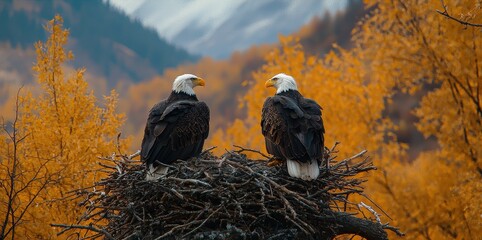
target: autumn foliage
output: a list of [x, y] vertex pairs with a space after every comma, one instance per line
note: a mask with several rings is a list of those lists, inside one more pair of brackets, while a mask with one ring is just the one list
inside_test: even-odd
[[[339, 155], [341, 159], [367, 148], [380, 171], [369, 176], [365, 188], [371, 197], [388, 215], [382, 215], [382, 221], [399, 227], [406, 235], [405, 239], [477, 239], [482, 233], [481, 217], [482, 213], [482, 130], [482, 37], [481, 28], [465, 25], [461, 22], [482, 23], [482, 8], [479, 1], [401, 0], [365, 0], [364, 4], [369, 13], [352, 32], [352, 48], [346, 49], [335, 45], [332, 51], [322, 56], [311, 56], [297, 37], [289, 36], [281, 37], [278, 48], [256, 47], [223, 63], [204, 58], [199, 64], [183, 66], [166, 72], [162, 77], [130, 87], [125, 98], [119, 100], [129, 118], [134, 118], [136, 123], [145, 121], [146, 109], [169, 94], [171, 81], [178, 74], [190, 71], [208, 80], [205, 89], [196, 89], [201, 99], [206, 99], [212, 109], [226, 109], [221, 112], [212, 111], [213, 126], [219, 129], [210, 135], [207, 145], [218, 146], [217, 153], [222, 153], [234, 144], [265, 151], [264, 141], [260, 128], [261, 107], [266, 98], [274, 94], [273, 89], [264, 88], [264, 82], [277, 73], [283, 72], [294, 76], [303, 96], [316, 100], [323, 108], [323, 117], [326, 129], [326, 145], [330, 146], [337, 141], [343, 142]], [[28, 90], [20, 90], [22, 98], [9, 100], [11, 105], [17, 105], [17, 111], [8, 112], [11, 121], [5, 122], [0, 149], [0, 206], [1, 236], [21, 236], [37, 238], [55, 237], [56, 230], [47, 225], [51, 222], [74, 222], [79, 213], [75, 211], [75, 202], [62, 201], [71, 190], [91, 184], [103, 174], [97, 170], [96, 157], [116, 151], [115, 137], [124, 118], [116, 112], [117, 97], [114, 92], [105, 99], [105, 104], [100, 107], [84, 80], [84, 70], [80, 69], [68, 76], [62, 69], [62, 64], [73, 56], [64, 50], [68, 34], [62, 27], [61, 19], [57, 18], [48, 24], [47, 29], [51, 35], [47, 42], [37, 44], [36, 77], [42, 90], [39, 95]], [[394, 98], [398, 94], [423, 97], [413, 108], [417, 131], [437, 142], [438, 148], [419, 152], [415, 158], [409, 158], [407, 152], [416, 146], [401, 143], [397, 137], [398, 129], [405, 127], [388, 113], [388, 109], [399, 108], [407, 104]], [[130, 132], [141, 131], [142, 127], [135, 124], [128, 126]], [[140, 137], [139, 133], [132, 145], [138, 150]], [[236, 113], [240, 117], [231, 122], [226, 121]], [[234, 78], [226, 76], [236, 76], [236, 82], [225, 80]], [[452, 16], [460, 21], [446, 17], [442, 13]], [[231, 95], [232, 91], [244, 94]]]
[[[96, 99], [83, 78], [85, 69], [80, 69], [67, 76], [63, 69], [64, 62], [73, 59], [73, 54], [64, 50], [69, 32], [62, 27], [62, 18], [57, 16], [46, 25], [45, 29], [51, 35], [45, 43], [40, 42], [36, 44], [37, 60], [34, 69], [41, 92], [37, 95], [28, 90], [21, 90], [15, 109], [16, 117], [12, 123], [4, 122], [0, 145], [0, 173], [2, 194], [0, 194], [0, 218], [2, 222], [0, 238], [18, 237], [20, 239], [50, 239], [56, 236], [57, 230], [49, 226], [53, 222], [75, 222], [79, 215], [75, 201], [66, 201], [73, 190], [91, 185], [103, 176], [97, 163], [99, 156], [111, 154], [117, 150], [116, 138], [124, 116], [116, 113], [117, 97], [115, 92], [105, 98], [104, 105], [99, 107]], [[124, 143], [119, 148], [125, 148]]]
[[[479, 197], [482, 192], [481, 176], [482, 142], [482, 115], [480, 98], [482, 85], [480, 60], [482, 52], [482, 36], [479, 29], [462, 25], [437, 13], [436, 9], [444, 9], [440, 1], [366, 1], [367, 7], [374, 7], [373, 11], [353, 32], [354, 49], [347, 50], [337, 47], [323, 58], [308, 57], [297, 40], [290, 37], [281, 38], [281, 46], [266, 56], [267, 64], [254, 74], [247, 93], [240, 102], [246, 113], [246, 118], [235, 120], [228, 129], [217, 131], [211, 139], [211, 144], [228, 148], [231, 143], [247, 146], [264, 151], [264, 140], [260, 133], [260, 114], [263, 101], [274, 92], [264, 88], [264, 82], [277, 73], [284, 72], [294, 76], [303, 95], [317, 101], [323, 108], [327, 145], [339, 140], [345, 145], [342, 154], [365, 148], [375, 154], [381, 171], [370, 179], [368, 189], [379, 204], [386, 209], [396, 225], [406, 231], [408, 239], [475, 239], [482, 232], [480, 220], [482, 202]], [[397, 141], [396, 134], [398, 127], [385, 113], [386, 108], [394, 104], [392, 97], [400, 91], [413, 95], [428, 85], [433, 86], [413, 112], [419, 120], [416, 126], [426, 137], [435, 136], [440, 149], [420, 153], [415, 161], [409, 162], [406, 153], [408, 146]], [[467, 20], [480, 20], [481, 8], [475, 1], [450, 1], [445, 7], [456, 16], [464, 15]]]

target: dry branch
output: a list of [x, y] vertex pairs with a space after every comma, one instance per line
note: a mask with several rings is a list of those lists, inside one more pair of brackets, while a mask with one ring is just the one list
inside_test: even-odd
[[460, 19], [455, 17], [448, 13], [447, 7], [444, 2], [445, 1], [441, 0], [442, 8], [443, 6], [444, 11], [438, 10], [436, 10], [436, 12], [444, 16], [449, 19], [453, 20], [463, 25], [467, 26], [478, 27], [482, 27], [482, 24], [473, 23], [466, 21]]
[[[364, 194], [361, 184], [365, 180], [356, 175], [376, 169], [362, 151], [350, 158], [335, 162], [333, 154], [336, 149], [326, 149], [327, 153], [325, 159], [331, 159], [328, 169], [321, 169], [320, 178], [315, 181], [308, 182], [288, 176], [286, 166], [268, 167], [266, 161], [253, 161], [247, 158], [242, 151], [257, 151], [237, 146], [239, 150], [229, 151], [219, 158], [206, 151], [198, 158], [174, 163], [167, 176], [157, 182], [145, 181], [145, 166], [132, 160], [132, 156], [111, 156], [110, 167], [106, 169], [112, 172], [109, 177], [100, 181], [93, 188], [80, 190], [76, 193], [84, 199], [79, 205], [87, 209], [80, 222], [84, 225], [65, 225], [67, 229], [62, 232], [73, 231], [78, 226], [78, 231], [92, 230], [92, 236], [119, 239], [287, 239], [331, 239], [338, 235], [347, 233], [356, 234], [369, 239], [388, 239], [385, 229], [397, 232], [396, 228], [356, 214], [361, 212], [358, 205], [347, 200], [351, 194]], [[345, 206], [342, 211], [335, 207], [342, 204]]]
[[71, 229], [84, 229], [92, 231], [99, 233], [102, 233], [105, 238], [108, 239], [114, 239], [108, 232], [102, 229], [99, 229], [93, 226], [75, 225], [57, 224], [49, 224], [53, 227], [60, 227], [64, 229], [57, 234], [60, 235], [67, 231]]

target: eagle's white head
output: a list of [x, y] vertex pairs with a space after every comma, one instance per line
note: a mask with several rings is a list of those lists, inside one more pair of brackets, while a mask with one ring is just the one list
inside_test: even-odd
[[193, 88], [197, 86], [203, 86], [205, 85], [205, 81], [203, 79], [192, 74], [184, 74], [177, 77], [176, 78], [173, 83], [173, 87], [172, 90], [177, 93], [181, 92], [185, 93], [189, 95], [195, 95]]
[[266, 80], [265, 86], [268, 87], [273, 87], [277, 89], [277, 93], [286, 92], [284, 91], [293, 90], [298, 90], [297, 85], [293, 77], [285, 74], [283, 73], [279, 73], [267, 81]]

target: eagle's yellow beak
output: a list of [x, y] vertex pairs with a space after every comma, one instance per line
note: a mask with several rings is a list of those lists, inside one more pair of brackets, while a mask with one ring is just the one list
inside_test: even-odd
[[265, 82], [265, 86], [266, 88], [270, 87], [274, 87], [275, 83], [276, 82], [272, 80], [274, 79], [270, 79]]
[[204, 79], [200, 78], [195, 78], [197, 79], [193, 80], [194, 85], [197, 86], [205, 86], [205, 82]]

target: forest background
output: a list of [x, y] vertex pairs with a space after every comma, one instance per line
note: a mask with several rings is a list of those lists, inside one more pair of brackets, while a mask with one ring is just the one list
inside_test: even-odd
[[[399, 0], [367, 0], [362, 2], [352, 0], [344, 11], [313, 20], [290, 36], [280, 36], [279, 43], [254, 46], [245, 51], [233, 53], [228, 59], [220, 60], [192, 55], [167, 43], [157, 52], [142, 56], [144, 49], [131, 43], [113, 45], [107, 31], [101, 45], [66, 30], [81, 15], [69, 14], [55, 17], [55, 11], [48, 7], [23, 1], [8, 1], [0, 5], [2, 19], [23, 18], [33, 30], [15, 29], [11, 32], [26, 31], [33, 38], [44, 33], [46, 39], [37, 39], [19, 44], [3, 43], [1, 50], [0, 99], [3, 131], [0, 143], [0, 236], [4, 238], [54, 238], [59, 230], [48, 225], [54, 222], [75, 222], [81, 213], [69, 199], [73, 189], [89, 186], [104, 175], [98, 157], [118, 151], [131, 152], [138, 150], [147, 112], [152, 105], [169, 94], [172, 81], [179, 74], [190, 72], [207, 79], [205, 89], [196, 89], [199, 98], [207, 102], [212, 111], [212, 130], [205, 147], [216, 146], [218, 155], [234, 144], [265, 151], [259, 124], [261, 108], [265, 98], [273, 93], [262, 84], [276, 73], [283, 72], [294, 76], [303, 95], [317, 101], [323, 108], [327, 147], [341, 141], [339, 157], [344, 157], [367, 148], [379, 170], [375, 174], [367, 175], [366, 192], [389, 216], [382, 216], [383, 221], [402, 228], [408, 239], [477, 239], [482, 233], [482, 181], [482, 104], [480, 100], [482, 87], [480, 59], [482, 55], [481, 6], [479, 1]], [[87, 4], [58, 1], [56, 7], [91, 12], [95, 9], [107, 9], [104, 3], [91, 1]], [[24, 16], [27, 12], [51, 14], [51, 21], [40, 23]], [[112, 63], [96, 55], [100, 50], [108, 49], [120, 61]], [[75, 65], [76, 59], [98, 59], [100, 63], [84, 66]], [[177, 60], [153, 59], [166, 52], [178, 56]], [[111, 19], [140, 25], [124, 16]], [[161, 72], [151, 63], [164, 61]], [[147, 41], [160, 41], [151, 31]], [[92, 53], [80, 51], [76, 49], [90, 49]]]

